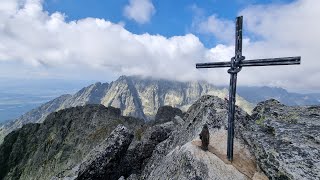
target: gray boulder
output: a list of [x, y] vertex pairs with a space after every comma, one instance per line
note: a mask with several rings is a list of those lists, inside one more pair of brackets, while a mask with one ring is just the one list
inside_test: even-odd
[[253, 112], [251, 120], [247, 126], [247, 131], [244, 132], [244, 137], [250, 145], [252, 151], [255, 155], [258, 163], [270, 179], [320, 179], [320, 106], [290, 107], [282, 104], [276, 100], [272, 99], [264, 102], [259, 103]]

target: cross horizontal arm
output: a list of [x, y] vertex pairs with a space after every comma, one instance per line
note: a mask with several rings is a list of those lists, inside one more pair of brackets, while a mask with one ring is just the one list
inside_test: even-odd
[[281, 58], [277, 58], [263, 59], [249, 60], [245, 60], [241, 62], [240, 61], [240, 66], [264, 66], [281, 65], [296, 65], [300, 64], [301, 60], [301, 57], [285, 57]]
[[231, 66], [231, 62], [215, 62], [211, 63], [197, 63], [196, 66], [197, 69], [202, 68], [218, 68], [225, 67], [229, 67]]
[[[241, 67], [259, 66], [263, 66], [282, 65], [296, 65], [300, 64], [301, 60], [301, 57], [284, 57], [282, 58], [276, 58], [264, 59], [248, 60], [244, 60], [239, 63], [240, 68]], [[216, 62], [212, 63], [198, 63], [196, 64], [196, 68], [218, 68], [229, 67], [231, 66], [231, 62]]]

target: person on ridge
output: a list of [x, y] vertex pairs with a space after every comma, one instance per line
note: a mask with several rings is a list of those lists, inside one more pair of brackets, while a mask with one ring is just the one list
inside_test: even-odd
[[209, 141], [210, 135], [209, 130], [207, 124], [205, 124], [202, 129], [201, 133], [199, 135], [202, 142], [202, 149], [206, 151], [208, 150]]

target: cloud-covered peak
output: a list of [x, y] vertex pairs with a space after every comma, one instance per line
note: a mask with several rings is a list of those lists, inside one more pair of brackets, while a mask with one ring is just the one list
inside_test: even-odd
[[153, 5], [151, 0], [129, 0], [129, 4], [125, 6], [124, 11], [124, 15], [129, 19], [135, 20], [137, 22], [141, 24], [143, 24], [149, 22], [151, 18], [155, 13], [156, 11], [154, 5]]

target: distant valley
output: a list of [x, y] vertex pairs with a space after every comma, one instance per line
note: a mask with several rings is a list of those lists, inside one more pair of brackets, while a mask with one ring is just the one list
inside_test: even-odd
[[17, 118], [23, 114], [35, 108], [48, 101], [57, 97], [57, 94], [47, 95], [41, 95], [27, 94], [7, 93], [1, 93], [0, 96], [0, 123], [4, 123], [6, 121], [13, 120]]
[[0, 124], [6, 121], [13, 120], [17, 118], [23, 114], [49, 101], [54, 99], [63, 94], [75, 93], [81, 88], [86, 85], [91, 83], [88, 81], [71, 81], [52, 79], [44, 79], [46, 80], [38, 79], [32, 79], [34, 80], [26, 79], [0, 79]]

